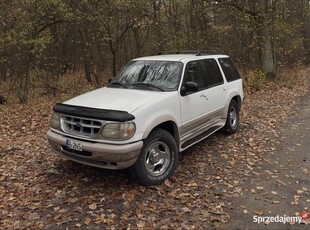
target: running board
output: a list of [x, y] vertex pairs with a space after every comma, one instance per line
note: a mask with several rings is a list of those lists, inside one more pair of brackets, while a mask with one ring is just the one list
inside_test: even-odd
[[203, 139], [207, 137], [213, 133], [221, 128], [222, 126], [217, 125], [212, 127], [206, 131], [185, 142], [181, 145], [182, 150], [183, 150], [189, 147]]

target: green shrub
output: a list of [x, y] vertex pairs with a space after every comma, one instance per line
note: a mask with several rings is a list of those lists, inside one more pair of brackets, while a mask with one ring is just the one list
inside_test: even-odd
[[249, 92], [253, 92], [261, 90], [265, 85], [266, 83], [266, 77], [264, 73], [259, 69], [255, 69], [257, 70], [250, 70], [246, 75], [244, 83], [245, 90]]

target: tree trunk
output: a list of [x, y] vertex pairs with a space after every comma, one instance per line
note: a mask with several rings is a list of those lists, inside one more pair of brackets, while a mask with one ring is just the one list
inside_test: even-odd
[[270, 33], [269, 34], [268, 28], [264, 27], [261, 27], [259, 31], [259, 36], [261, 39], [261, 43], [259, 47], [259, 56], [260, 68], [267, 77], [271, 79], [275, 78], [276, 74], [276, 70], [274, 60], [273, 50]]
[[21, 82], [19, 92], [19, 102], [23, 104], [26, 104], [28, 101], [28, 97], [30, 82], [29, 70], [23, 75], [25, 76], [21, 78]]
[[303, 27], [303, 43], [305, 51], [306, 57], [306, 63], [310, 64], [310, 14], [306, 16], [304, 22], [305, 20]]
[[[82, 41], [83, 56], [84, 60], [84, 69], [85, 77], [88, 83], [90, 83], [92, 82], [91, 75], [91, 68], [90, 60], [87, 47], [88, 42], [86, 36], [86, 32], [87, 33], [84, 28], [83, 32], [80, 28], [79, 31]], [[84, 31], [85, 33], [83, 33]], [[83, 35], [85, 34], [85, 36]]]
[[91, 83], [92, 82], [91, 75], [91, 66], [88, 64], [86, 59], [84, 57], [84, 63], [85, 61], [84, 68], [85, 77], [88, 83]]
[[141, 55], [141, 48], [142, 50], [141, 41], [141, 37], [140, 35], [141, 31], [137, 30], [139, 29], [133, 28], [132, 29], [133, 34], [135, 45], [136, 50], [135, 48], [136, 53], [135, 51], [137, 57], [140, 57]]
[[117, 62], [116, 64], [117, 60], [117, 51], [115, 50], [111, 50], [112, 58], [112, 72], [114, 77], [116, 76], [117, 70]]
[[268, 12], [268, 8], [270, 7], [266, 1], [261, 0], [258, 4], [259, 4], [260, 10], [255, 17], [257, 21], [257, 27], [258, 25], [257, 32], [259, 45], [258, 49], [259, 53], [259, 64], [260, 68], [265, 75], [268, 79], [272, 79], [276, 77], [276, 65], [274, 59], [274, 55], [271, 37], [271, 33], [270, 28], [275, 25], [273, 25], [270, 21], [270, 16]]
[[32, 57], [31, 52], [33, 49], [33, 45], [32, 45], [29, 51], [28, 58], [26, 65], [26, 68], [24, 73], [21, 73], [21, 82], [19, 92], [19, 102], [23, 104], [25, 104], [28, 102], [28, 98], [30, 83], [30, 75], [29, 70], [30, 72], [30, 66]]

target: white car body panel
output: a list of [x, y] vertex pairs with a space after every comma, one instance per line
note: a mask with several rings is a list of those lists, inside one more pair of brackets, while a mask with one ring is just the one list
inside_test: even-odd
[[162, 96], [163, 95], [156, 91], [146, 90], [131, 89], [115, 88], [110, 88], [104, 87], [99, 89], [98, 89], [76, 97], [72, 99], [65, 102], [64, 104], [94, 108], [110, 110], [117, 110], [126, 111], [131, 113], [142, 106]]

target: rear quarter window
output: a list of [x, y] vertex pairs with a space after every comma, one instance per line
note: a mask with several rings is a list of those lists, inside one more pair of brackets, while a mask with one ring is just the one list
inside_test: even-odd
[[241, 78], [239, 73], [237, 69], [233, 63], [230, 58], [218, 58], [219, 62], [224, 73], [227, 81], [230, 82]]

